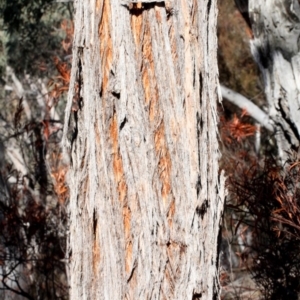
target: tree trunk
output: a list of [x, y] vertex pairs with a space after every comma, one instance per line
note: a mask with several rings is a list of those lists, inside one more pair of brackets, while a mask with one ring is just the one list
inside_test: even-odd
[[[298, 0], [267, 0], [261, 1], [253, 0], [249, 0], [249, 13], [253, 35], [251, 42], [251, 50], [262, 72], [269, 109], [269, 114], [275, 125], [276, 129], [276, 137], [280, 156], [284, 161], [287, 157], [286, 151], [298, 149], [300, 140], [300, 52], [300, 6]], [[245, 2], [241, 0], [235, 0], [238, 2]]]
[[63, 142], [68, 147], [67, 134], [71, 108], [73, 103], [73, 135], [70, 143], [71, 151], [71, 168], [69, 176], [70, 195], [69, 282], [71, 299], [217, 299], [219, 294], [217, 263], [217, 243], [224, 198], [224, 178], [218, 167], [217, 114], [216, 103], [219, 98], [218, 75], [216, 52], [216, 0], [130, 3], [117, 0], [76, 0], [75, 5], [75, 30], [72, 71]]

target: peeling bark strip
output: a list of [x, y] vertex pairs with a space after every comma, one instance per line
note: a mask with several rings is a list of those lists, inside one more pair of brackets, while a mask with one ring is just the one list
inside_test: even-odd
[[[69, 243], [70, 263], [69, 267], [70, 299], [218, 299], [217, 242], [224, 197], [224, 175], [219, 176], [216, 103], [218, 99], [218, 75], [216, 55], [216, 0], [121, 2], [117, 0], [76, 0], [75, 5], [75, 36], [71, 84], [66, 113], [63, 145], [71, 144], [72, 165], [69, 178], [70, 192], [70, 234]], [[66, 139], [73, 97], [82, 99], [74, 120], [77, 132], [71, 143]]]
[[[298, 0], [267, 0], [261, 1], [249, 0], [249, 17], [254, 38], [251, 41], [251, 49], [254, 56], [262, 71], [269, 108], [269, 114], [275, 125], [276, 129], [276, 136], [280, 155], [284, 162], [287, 157], [286, 152], [292, 149], [297, 150], [300, 144], [300, 56], [299, 52], [300, 48], [300, 5]], [[237, 3], [246, 1], [236, 0]]]

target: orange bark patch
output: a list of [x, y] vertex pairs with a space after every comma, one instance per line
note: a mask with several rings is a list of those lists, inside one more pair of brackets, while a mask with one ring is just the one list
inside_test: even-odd
[[101, 0], [97, 0], [96, 3], [96, 12], [98, 12], [101, 6]]
[[127, 195], [127, 185], [124, 178], [124, 172], [123, 167], [122, 158], [120, 154], [118, 140], [118, 128], [116, 112], [115, 114], [114, 112], [110, 129], [110, 135], [112, 140], [113, 154], [113, 170], [115, 178], [115, 180], [117, 183], [119, 196], [119, 200], [123, 203]]
[[[134, 13], [132, 14], [131, 15], [131, 25], [132, 33], [133, 35], [136, 48], [138, 48], [140, 44], [141, 33], [142, 31], [142, 26], [143, 22], [142, 13]], [[141, 12], [143, 11], [141, 10], [140, 10]], [[137, 10], [138, 12], [138, 9]]]
[[130, 238], [131, 220], [131, 213], [130, 209], [126, 204], [123, 209], [123, 219], [125, 234], [126, 247], [125, 254], [125, 270], [128, 274], [131, 271], [130, 266], [131, 268], [132, 258], [132, 243]]
[[157, 6], [155, 6], [155, 15], [158, 22], [161, 23], [162, 19], [159, 9], [159, 7]]
[[[142, 76], [142, 81], [145, 97], [145, 101], [149, 106], [149, 119], [152, 124], [155, 124], [155, 120], [159, 120], [160, 115], [159, 100], [159, 96], [157, 84], [157, 80], [155, 74], [155, 67], [153, 55], [152, 42], [150, 29], [150, 25], [148, 20], [144, 19], [144, 30], [142, 38], [142, 66], [141, 70]], [[166, 144], [165, 137], [165, 130], [163, 122], [159, 127], [154, 134], [155, 146], [156, 153], [159, 158], [158, 170], [160, 179], [162, 183], [162, 188], [161, 192], [162, 198], [164, 203], [166, 203], [167, 199], [171, 192], [171, 160], [169, 151]], [[159, 13], [158, 9], [156, 12]]]
[[171, 160], [169, 151], [166, 144], [165, 135], [164, 124], [162, 121], [162, 123], [156, 131], [155, 134], [154, 138], [155, 144], [155, 148], [156, 152], [159, 157], [159, 165], [158, 163], [159, 173], [160, 179], [162, 183], [162, 189], [161, 191], [163, 202], [166, 203], [168, 195], [170, 194], [171, 190]]
[[158, 114], [159, 107], [158, 104], [158, 91], [156, 83], [155, 73], [155, 69], [152, 50], [152, 44], [149, 24], [148, 22], [145, 26], [142, 44], [143, 44], [142, 53], [143, 60], [142, 65], [142, 80], [145, 96], [145, 102], [150, 105], [149, 110], [149, 114], [151, 123]]
[[132, 242], [130, 241], [126, 244], [125, 257], [125, 270], [127, 274], [131, 272], [132, 256]]
[[110, 1], [108, 0], [104, 0], [103, 5], [102, 15], [99, 27], [100, 50], [101, 64], [101, 69], [103, 77], [102, 82], [102, 92], [104, 93], [105, 92], [107, 87], [109, 74], [112, 62], [112, 56], [113, 56], [112, 52], [111, 27], [110, 29], [111, 19]]
[[125, 237], [126, 239], [130, 237], [130, 228], [131, 212], [128, 206], [125, 206], [123, 209], [124, 228], [125, 230]]
[[125, 179], [122, 158], [119, 149], [118, 138], [118, 134], [117, 117], [115, 112], [114, 112], [110, 129], [110, 135], [112, 140], [113, 156], [113, 171], [115, 180], [117, 184], [117, 187], [119, 199], [123, 206], [123, 222], [125, 234], [126, 247], [125, 250], [125, 269], [128, 274], [131, 271], [130, 268], [132, 260], [132, 244], [130, 236], [131, 224], [131, 211], [127, 204], [127, 190], [128, 188]]
[[173, 199], [171, 204], [170, 207], [167, 217], [168, 217], [168, 221], [169, 227], [171, 227], [173, 223], [173, 217], [175, 213], [175, 200]]

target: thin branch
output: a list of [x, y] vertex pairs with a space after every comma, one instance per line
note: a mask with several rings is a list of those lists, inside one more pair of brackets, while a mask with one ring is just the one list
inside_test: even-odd
[[274, 128], [270, 121], [270, 119], [266, 113], [261, 110], [261, 109], [248, 99], [242, 95], [222, 85], [220, 85], [221, 89], [222, 97], [225, 98], [232, 103], [242, 109], [245, 109], [250, 116], [252, 117], [263, 126], [270, 131], [274, 132]]
[[[28, 299], [33, 300], [35, 299], [28, 293], [22, 289], [20, 289], [20, 291], [17, 290], [9, 286], [6, 282], [2, 280], [2, 283], [5, 288], [6, 289], [2, 288], [0, 289], [3, 290], [7, 290], [12, 292], [18, 295], [20, 295]], [[19, 288], [20, 286], [20, 284], [19, 286], [18, 281], [16, 281], [18, 286]]]
[[[14, 272], [19, 265], [23, 265], [22, 264], [19, 259], [17, 264], [6, 274], [1, 274], [1, 282], [3, 285], [5, 289], [1, 288], [1, 290], [7, 290], [22, 296], [28, 299], [33, 300], [35, 299], [21, 287], [19, 281], [16, 279], [11, 279], [9, 276], [10, 274]], [[15, 282], [19, 290], [16, 289], [6, 283], [6, 281], [7, 279], [11, 281], [11, 282]]]

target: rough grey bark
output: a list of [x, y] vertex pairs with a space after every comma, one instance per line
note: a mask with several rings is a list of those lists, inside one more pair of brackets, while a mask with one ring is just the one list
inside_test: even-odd
[[262, 72], [269, 109], [269, 114], [275, 125], [277, 142], [280, 156], [285, 160], [286, 156], [286, 151], [298, 149], [300, 140], [300, 56], [299, 52], [300, 48], [300, 6], [298, 0], [267, 0], [261, 1], [253, 0], [249, 0], [249, 13], [253, 35], [251, 42], [251, 46], [252, 52]]
[[[69, 176], [70, 196], [69, 282], [71, 299], [218, 299], [217, 243], [224, 198], [224, 177], [218, 168], [217, 114], [216, 103], [219, 98], [218, 76], [216, 52], [216, 0], [137, 3], [121, 2], [117, 0], [76, 0], [75, 5], [75, 36], [70, 90], [68, 98], [63, 144], [71, 149], [71, 168]], [[71, 109], [74, 102], [73, 111], [73, 132], [70, 142], [67, 138]]]

